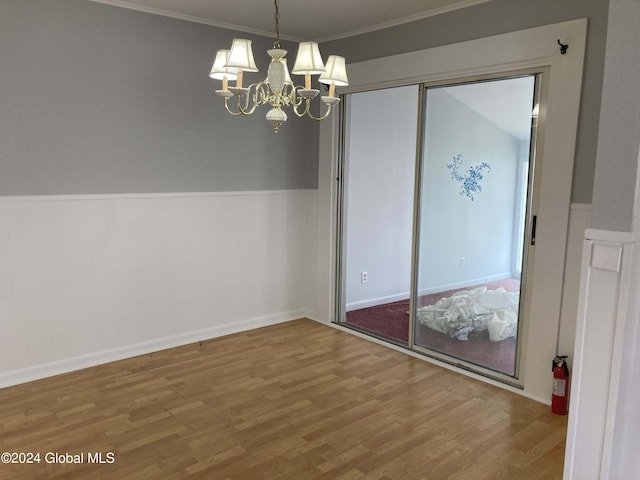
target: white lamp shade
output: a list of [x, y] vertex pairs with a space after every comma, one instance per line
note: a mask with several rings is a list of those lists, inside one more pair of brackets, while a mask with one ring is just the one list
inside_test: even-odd
[[214, 79], [221, 80], [225, 79], [230, 80], [235, 80], [237, 76], [235, 72], [231, 72], [228, 68], [225, 68], [225, 64], [227, 63], [229, 55], [229, 50], [218, 50], [210, 73], [210, 77]]
[[308, 75], [321, 74], [325, 72], [325, 69], [319, 50], [317, 42], [300, 42], [292, 73]]
[[256, 67], [252, 51], [251, 40], [243, 39], [233, 39], [232, 46], [229, 55], [227, 63], [225, 67], [232, 71], [237, 70], [235, 71], [257, 72], [258, 68]]
[[348, 81], [345, 63], [345, 58], [341, 56], [331, 55], [327, 58], [326, 71], [319, 78], [319, 82], [326, 84], [333, 84], [337, 86], [348, 86]]

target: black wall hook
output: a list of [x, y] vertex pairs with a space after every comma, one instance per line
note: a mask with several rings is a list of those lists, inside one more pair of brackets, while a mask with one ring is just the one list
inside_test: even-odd
[[566, 54], [567, 50], [568, 50], [569, 46], [568, 44], [562, 44], [558, 38], [557, 41], [557, 42], [560, 46], [560, 52], [562, 55]]

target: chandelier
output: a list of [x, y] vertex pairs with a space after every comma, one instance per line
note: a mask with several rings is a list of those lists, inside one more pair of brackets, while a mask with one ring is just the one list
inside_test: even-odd
[[[224, 99], [225, 108], [232, 115], [252, 115], [259, 106], [268, 105], [272, 108], [266, 113], [266, 118], [272, 125], [276, 133], [288, 117], [282, 107], [290, 107], [297, 117], [307, 116], [318, 121], [328, 118], [333, 108], [340, 100], [335, 94], [335, 87], [348, 85], [344, 56], [329, 55], [325, 67], [316, 42], [300, 42], [292, 73], [305, 76], [304, 86], [294, 86], [287, 67], [286, 50], [281, 48], [279, 32], [279, 0], [275, 0], [275, 38], [273, 48], [266, 51], [271, 58], [266, 79], [247, 87], [243, 86], [243, 72], [258, 72], [254, 59], [250, 40], [234, 38], [230, 50], [218, 50], [210, 74], [211, 78], [222, 80], [222, 89], [214, 92]], [[311, 88], [311, 75], [320, 75], [319, 82], [329, 86], [328, 95], [319, 97], [326, 108], [320, 116], [314, 116], [311, 112], [312, 100], [319, 94], [319, 90]], [[235, 81], [235, 86], [229, 86], [229, 81]], [[229, 100], [235, 97], [236, 102]]]

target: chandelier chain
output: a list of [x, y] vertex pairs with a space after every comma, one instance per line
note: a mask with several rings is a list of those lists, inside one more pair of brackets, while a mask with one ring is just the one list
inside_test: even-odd
[[279, 0], [274, 0], [275, 10], [274, 16], [275, 24], [275, 35], [274, 48], [280, 49], [281, 48], [279, 30], [279, 21], [280, 17], [279, 10]]

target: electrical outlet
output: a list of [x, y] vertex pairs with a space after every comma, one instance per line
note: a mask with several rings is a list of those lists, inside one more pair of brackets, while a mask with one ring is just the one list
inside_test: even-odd
[[466, 262], [465, 257], [460, 257], [459, 262], [459, 266], [460, 268], [464, 268]]
[[368, 273], [366, 272], [362, 272], [361, 275], [361, 282], [362, 284], [366, 284], [368, 281]]

